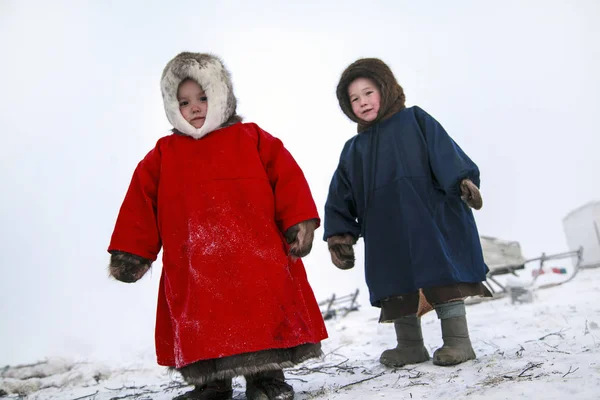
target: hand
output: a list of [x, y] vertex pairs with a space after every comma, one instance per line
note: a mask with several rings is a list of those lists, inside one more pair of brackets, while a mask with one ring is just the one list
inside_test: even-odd
[[146, 272], [151, 268], [152, 261], [130, 253], [117, 251], [112, 251], [109, 266], [109, 275], [118, 280], [127, 283], [133, 283], [141, 279]]
[[338, 235], [330, 237], [327, 240], [332, 262], [335, 266], [343, 270], [345, 270], [353, 268], [355, 264], [355, 257], [353, 247], [357, 240], [352, 236], [347, 234], [345, 235]]
[[464, 179], [460, 184], [461, 198], [464, 201], [473, 209], [478, 210], [482, 208], [483, 202], [480, 192], [476, 185], [472, 181], [468, 179]]
[[310, 219], [299, 223], [287, 229], [284, 235], [287, 242], [290, 246], [289, 252], [292, 257], [299, 258], [307, 256], [311, 251], [314, 238], [314, 232], [317, 226], [318, 222], [316, 219]]

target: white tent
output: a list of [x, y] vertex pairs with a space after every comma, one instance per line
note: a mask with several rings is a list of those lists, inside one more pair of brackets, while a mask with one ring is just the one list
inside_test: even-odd
[[563, 218], [563, 226], [568, 246], [570, 250], [576, 250], [583, 247], [581, 268], [600, 267], [600, 201], [588, 203], [572, 211]]

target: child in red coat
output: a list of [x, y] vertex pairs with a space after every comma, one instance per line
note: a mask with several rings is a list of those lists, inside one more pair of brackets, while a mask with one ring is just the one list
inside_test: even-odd
[[230, 399], [232, 395], [231, 377], [242, 375], [246, 378], [246, 394], [249, 399], [292, 399], [294, 389], [285, 382], [282, 369], [321, 355], [320, 343], [327, 335], [321, 314], [300, 259], [310, 252], [315, 231], [320, 221], [309, 187], [301, 169], [279, 140], [252, 123], [243, 123], [238, 115], [230, 75], [219, 58], [209, 54], [181, 53], [168, 63], [162, 75], [161, 86], [166, 114], [173, 127], [173, 134], [162, 138], [138, 165], [121, 208], [108, 250], [111, 254], [110, 275], [123, 282], [135, 282], [147, 272], [162, 247], [163, 263], [158, 300], [155, 338], [158, 363], [179, 370], [187, 382], [197, 387], [183, 396], [189, 399]]

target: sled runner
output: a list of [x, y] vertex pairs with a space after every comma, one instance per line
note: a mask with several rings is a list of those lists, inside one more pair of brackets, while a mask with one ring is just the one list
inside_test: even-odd
[[[568, 269], [552, 265], [548, 266], [548, 262], [564, 259], [575, 258], [572, 274], [564, 281], [537, 286], [537, 289], [557, 286], [569, 282], [577, 275], [583, 256], [583, 247], [577, 250], [548, 255], [544, 253], [539, 257], [527, 259], [523, 256], [519, 242], [509, 241], [487, 236], [480, 236], [485, 261], [489, 268], [486, 282], [495, 299], [510, 295], [513, 303], [531, 301], [531, 292], [539, 276], [550, 273], [566, 275]], [[509, 274], [519, 278], [517, 271], [524, 270], [527, 264], [539, 262], [539, 266], [532, 271], [533, 279], [530, 283], [520, 283], [513, 281], [502, 283], [495, 279], [499, 276]], [[479, 302], [477, 298], [470, 302]]]
[[335, 293], [329, 298], [319, 303], [324, 320], [327, 320], [338, 317], [338, 313], [344, 318], [350, 311], [358, 311], [359, 305], [356, 301], [360, 289], [356, 289], [356, 291], [347, 295], [339, 297], [336, 297]]

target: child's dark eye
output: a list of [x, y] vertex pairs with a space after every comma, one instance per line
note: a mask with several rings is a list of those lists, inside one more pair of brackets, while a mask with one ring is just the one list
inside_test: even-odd
[[188, 101], [182, 101], [180, 102], [179, 103], [179, 107], [183, 107], [188, 105], [189, 104]]
[[371, 95], [373, 92], [374, 91], [369, 91], [368, 90], [367, 95]]
[[351, 98], [351, 103], [356, 101], [359, 99], [357, 98], [353, 98], [352, 100]]
[[204, 101], [203, 102], [207, 101], [207, 97], [206, 96], [202, 96], [201, 98], [200, 96], [200, 101]]

